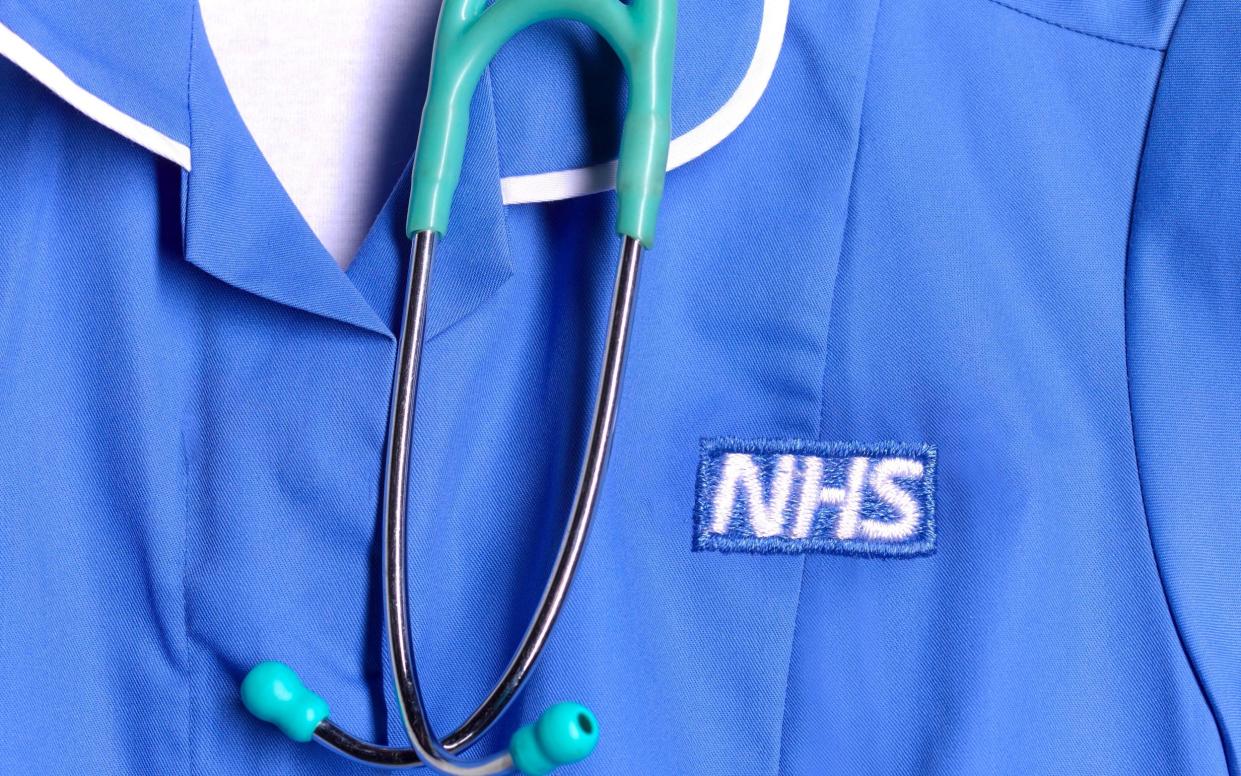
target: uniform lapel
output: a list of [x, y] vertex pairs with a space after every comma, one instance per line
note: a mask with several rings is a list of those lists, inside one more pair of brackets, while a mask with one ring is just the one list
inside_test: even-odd
[[[395, 329], [409, 243], [401, 231], [408, 188], [408, 172], [394, 189], [348, 273], [343, 272], [308, 226], [257, 147], [236, 110], [198, 22], [193, 49], [189, 91], [193, 169], [184, 176], [183, 205], [186, 259], [220, 280], [264, 299], [389, 337]], [[427, 330], [432, 336], [480, 305], [511, 275], [499, 188], [499, 177], [489, 91], [485, 82], [476, 97], [466, 164], [456, 199], [452, 226], [439, 249]]]

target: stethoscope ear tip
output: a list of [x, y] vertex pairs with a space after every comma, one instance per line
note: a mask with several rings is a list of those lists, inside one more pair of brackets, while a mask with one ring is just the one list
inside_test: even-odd
[[526, 776], [543, 776], [559, 766], [574, 763], [584, 759], [592, 753], [599, 739], [599, 725], [592, 712], [581, 704], [566, 702], [554, 705], [546, 710], [535, 723], [518, 729], [510, 739], [509, 752], [515, 768]]
[[240, 692], [242, 703], [252, 715], [277, 727], [291, 739], [301, 742], [311, 742], [318, 724], [329, 716], [329, 705], [319, 696], [306, 688], [296, 673], [286, 664], [275, 661], [264, 661], [251, 669], [241, 683]]

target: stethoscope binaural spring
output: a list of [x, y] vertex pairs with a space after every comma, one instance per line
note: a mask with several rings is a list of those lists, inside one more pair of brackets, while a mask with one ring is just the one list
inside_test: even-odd
[[[385, 470], [383, 554], [387, 628], [396, 694], [412, 747], [383, 747], [356, 738], [331, 722], [327, 703], [304, 686], [289, 666], [271, 661], [256, 665], [241, 684], [242, 701], [256, 717], [271, 722], [296, 741], [315, 740], [351, 758], [381, 767], [428, 767], [448, 775], [479, 776], [517, 770], [524, 774], [546, 774], [558, 766], [578, 761], [592, 753], [599, 736], [599, 723], [588, 709], [576, 703], [556, 704], [512, 736], [508, 749], [481, 760], [465, 761], [454, 754], [474, 743], [501, 715], [527, 680], [560, 612], [582, 552], [604, 471], [614, 424], [641, 256], [652, 241], [668, 156], [671, 73], [675, 33], [675, 0], [495, 0], [444, 0], [437, 27], [430, 82], [415, 158], [407, 230], [412, 247], [389, 417]], [[548, 582], [527, 630], [500, 681], [460, 727], [440, 740], [426, 718], [409, 629], [405, 549], [409, 456], [432, 259], [437, 238], [444, 234], [462, 163], [471, 97], [484, 69], [501, 46], [522, 28], [557, 17], [592, 26], [616, 51], [628, 74], [629, 94], [617, 170], [618, 220], [621, 248], [592, 423], [569, 519]]]

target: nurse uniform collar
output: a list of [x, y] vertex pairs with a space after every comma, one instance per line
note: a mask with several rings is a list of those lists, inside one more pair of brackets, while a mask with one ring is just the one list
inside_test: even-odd
[[[454, 755], [477, 740], [496, 720], [520, 690], [544, 646], [565, 599], [584, 544], [608, 456], [642, 250], [651, 247], [668, 158], [670, 97], [675, 29], [675, 0], [499, 0], [489, 7], [484, 0], [444, 0], [437, 28], [430, 83], [415, 159], [407, 227], [412, 249], [390, 412], [385, 467], [384, 522], [384, 571], [387, 629], [396, 693], [412, 748], [382, 747], [354, 738], [330, 721], [328, 703], [303, 686], [292, 669], [278, 662], [262, 662], [248, 673], [240, 689], [246, 709], [298, 741], [316, 740], [356, 760], [384, 767], [428, 766], [441, 773], [474, 776], [517, 770], [525, 774], [542, 774], [590, 755], [599, 737], [599, 724], [588, 709], [572, 702], [553, 705], [533, 724], [521, 728], [512, 736], [508, 750], [477, 761], [463, 761]], [[471, 97], [486, 65], [505, 42], [530, 24], [560, 17], [593, 27], [614, 48], [629, 77], [629, 103], [624, 121], [617, 174], [618, 224], [622, 244], [592, 425], [570, 515], [549, 580], [528, 629], [499, 683], [462, 725], [441, 740], [430, 728], [421, 694], [408, 625], [405, 536], [409, 452], [427, 304], [431, 261], [437, 237], [444, 234], [462, 165]]]

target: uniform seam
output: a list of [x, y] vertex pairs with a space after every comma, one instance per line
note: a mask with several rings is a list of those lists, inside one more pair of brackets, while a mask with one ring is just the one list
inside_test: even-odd
[[988, 0], [988, 2], [1045, 24], [1073, 33], [1113, 44], [1146, 51], [1163, 52], [1165, 48], [1133, 43], [1072, 27], [1040, 16], [1020, 8], [998, 0]]
[[[883, 0], [878, 0], [874, 12], [860, 104], [858, 111], [857, 141], [853, 150], [852, 163], [845, 206], [845, 218], [837, 251], [835, 276], [833, 281], [832, 302], [827, 315], [827, 332], [824, 339], [824, 361], [819, 378], [819, 400], [816, 407], [815, 428], [815, 438], [821, 441], [825, 428], [824, 417], [828, 399], [827, 377], [831, 362], [830, 340], [833, 315], [839, 284], [840, 264], [843, 258], [845, 242], [852, 220], [854, 195], [856, 188], [857, 171], [861, 149], [870, 79], [883, 5]], [[787, 727], [789, 719], [789, 690], [791, 686], [793, 661], [803, 606], [803, 599], [808, 558], [802, 555], [788, 657], [786, 663], [786, 674], [782, 698], [782, 707], [775, 762], [775, 774], [779, 776], [783, 766], [784, 745], [788, 734]]]
[[[196, 30], [199, 10], [198, 0], [191, 0], [188, 57], [186, 69], [185, 102], [187, 129], [187, 143], [192, 157], [194, 145], [194, 125], [192, 92], [193, 84], [193, 73], [197, 40]], [[187, 170], [182, 172], [182, 244], [183, 255], [188, 259], [189, 247], [189, 188], [193, 171]]]
[[[186, 744], [185, 760], [189, 775], [196, 772], [194, 749], [194, 681], [191, 653], [190, 616], [188, 591], [190, 539], [190, 473], [189, 456], [185, 436], [184, 411], [179, 435], [182, 476], [182, 544], [181, 586], [185, 687], [184, 701], [186, 724], [185, 740]], [[189, 148], [193, 149], [193, 129], [191, 92], [193, 79], [192, 74], [194, 59], [198, 6], [197, 0], [191, 0], [185, 99]], [[187, 238], [188, 228], [183, 217], [183, 245]], [[190, 173], [183, 171], [187, 184]]]
[[806, 577], [807, 558], [803, 555], [800, 560], [802, 565], [799, 571], [797, 599], [794, 614], [794, 618], [790, 638], [790, 644], [788, 657], [786, 661], [786, 676], [782, 696], [782, 706], [779, 733], [774, 764], [775, 768], [774, 773], [778, 776], [782, 770], [784, 746], [787, 730], [789, 701], [788, 696], [791, 685], [792, 671], [792, 664], [803, 605], [802, 599]]
[[[1165, 572], [1161, 563], [1150, 519], [1147, 496], [1147, 485], [1143, 472], [1142, 457], [1139, 451], [1137, 425], [1134, 407], [1134, 385], [1130, 347], [1130, 282], [1134, 232], [1136, 224], [1136, 208], [1159, 89], [1166, 67], [1166, 56], [1155, 83], [1140, 152], [1131, 206], [1123, 276], [1122, 307], [1123, 328], [1122, 353], [1124, 361], [1128, 418], [1134, 473], [1137, 481], [1139, 505], [1156, 578], [1166, 613], [1184, 660], [1215, 725], [1225, 766], [1229, 773], [1237, 773], [1237, 764], [1231, 761], [1222, 717], [1208, 690], [1203, 676], [1190, 651], [1173, 605]], [[1173, 35], [1184, 11], [1183, 4], [1173, 28]]]
[[190, 632], [188, 595], [189, 533], [189, 464], [183, 427], [180, 432], [180, 450], [182, 482], [182, 547], [181, 570], [181, 592], [183, 639], [183, 669], [185, 676], [185, 694], [184, 703], [186, 719], [186, 752], [185, 761], [191, 774], [196, 771], [194, 760], [194, 722], [193, 717], [194, 707], [190, 700], [193, 696], [193, 675], [190, 651]]
[[[1124, 310], [1126, 336], [1123, 348], [1125, 364], [1127, 408], [1134, 470], [1138, 486], [1139, 505], [1156, 578], [1164, 608], [1183, 658], [1191, 673], [1199, 692], [1211, 715], [1219, 736], [1225, 764], [1230, 774], [1238, 771], [1230, 761], [1223, 722], [1219, 711], [1208, 692], [1204, 678], [1190, 651], [1173, 605], [1165, 572], [1156, 545], [1147, 502], [1147, 486], [1143, 471], [1142, 458], [1138, 450], [1137, 427], [1134, 411], [1133, 381], [1129, 349], [1129, 317], [1128, 294], [1126, 290]], [[1126, 267], [1126, 286], [1128, 286], [1128, 271]]]

